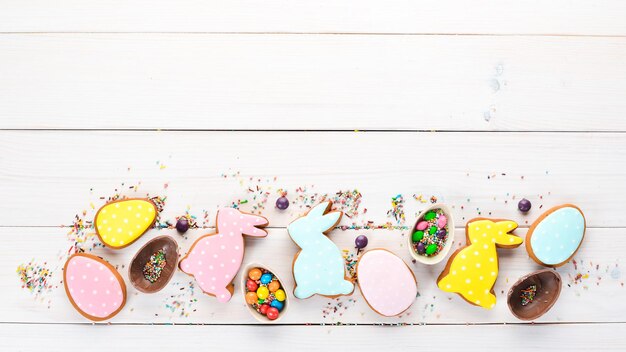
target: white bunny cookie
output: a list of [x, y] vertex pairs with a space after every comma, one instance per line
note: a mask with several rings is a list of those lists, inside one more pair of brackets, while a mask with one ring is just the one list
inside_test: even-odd
[[288, 232], [292, 239], [302, 250], [295, 255], [293, 267], [293, 273], [296, 284], [294, 291], [294, 296], [301, 299], [307, 298], [315, 294], [331, 297], [351, 294], [354, 290], [354, 284], [346, 278], [345, 263], [340, 249], [324, 234], [334, 228], [341, 218], [343, 212], [337, 211], [329, 212], [332, 203], [328, 201], [319, 204], [312, 209], [304, 216], [291, 223], [288, 227]]

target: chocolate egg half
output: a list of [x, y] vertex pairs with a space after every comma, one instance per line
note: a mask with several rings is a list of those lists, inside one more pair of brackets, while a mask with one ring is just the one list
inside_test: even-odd
[[551, 267], [558, 267], [563, 265], [569, 261], [578, 250], [584, 238], [586, 223], [584, 216], [581, 210], [574, 205], [566, 204], [551, 209], [546, 212], [535, 221], [527, 233], [526, 238], [526, 249], [532, 259], [539, 264]]
[[99, 321], [108, 319], [113, 317], [122, 309], [125, 304], [126, 298], [126, 287], [122, 278], [115, 268], [101, 258], [90, 254], [82, 253], [78, 253], [71, 256], [67, 261], [64, 268], [63, 279], [66, 293], [71, 303], [78, 312], [90, 320]]
[[179, 256], [177, 243], [171, 236], [159, 236], [146, 243], [134, 256], [129, 267], [129, 278], [132, 285], [138, 290], [145, 293], [154, 293], [159, 291], [165, 287], [174, 275], [177, 265]]
[[514, 316], [521, 320], [534, 320], [540, 317], [550, 310], [559, 297], [561, 291], [562, 283], [560, 275], [555, 271], [551, 269], [543, 269], [522, 277], [512, 286], [508, 293], [507, 302], [510, 310]]
[[417, 282], [413, 273], [403, 260], [394, 254], [384, 249], [374, 249], [365, 252], [359, 260], [356, 269], [358, 284], [363, 296], [371, 308], [378, 313], [384, 316], [395, 316], [400, 314], [406, 310], [412, 305], [416, 298], [417, 292]]

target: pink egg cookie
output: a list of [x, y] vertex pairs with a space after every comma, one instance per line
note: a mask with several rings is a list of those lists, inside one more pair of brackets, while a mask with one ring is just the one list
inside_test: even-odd
[[387, 250], [381, 249], [374, 249], [364, 253], [358, 262], [356, 270], [357, 272], [358, 284], [363, 296], [371, 308], [378, 313], [384, 316], [395, 316], [401, 314], [412, 305], [417, 295], [417, 282], [413, 273], [403, 260]]
[[101, 258], [90, 254], [82, 253], [78, 253], [71, 256], [65, 264], [63, 278], [66, 293], [71, 303], [78, 312], [90, 320], [99, 321], [109, 319], [116, 315], [124, 306], [126, 301], [126, 287], [122, 278], [115, 268]]

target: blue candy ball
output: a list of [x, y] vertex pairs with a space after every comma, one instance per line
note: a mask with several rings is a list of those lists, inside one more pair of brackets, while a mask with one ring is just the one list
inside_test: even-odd
[[272, 275], [268, 273], [266, 273], [261, 276], [260, 280], [262, 284], [269, 284], [272, 280]]
[[274, 307], [280, 311], [282, 311], [283, 307], [284, 307], [284, 303], [275, 299], [270, 303], [271, 308], [272, 307]]

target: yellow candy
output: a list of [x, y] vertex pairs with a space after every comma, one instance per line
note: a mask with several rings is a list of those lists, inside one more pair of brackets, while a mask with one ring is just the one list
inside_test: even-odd
[[157, 208], [151, 201], [142, 199], [131, 199], [129, 200], [115, 201], [107, 204], [98, 211], [94, 220], [96, 231], [102, 243], [108, 247], [116, 249], [126, 247], [135, 241], [148, 230], [155, 220], [157, 215]]
[[267, 287], [265, 286], [260, 286], [257, 290], [256, 292], [259, 299], [266, 299], [269, 295], [269, 291]]
[[282, 302], [283, 301], [286, 299], [286, 295], [284, 291], [282, 289], [278, 289], [274, 294], [277, 300]]

